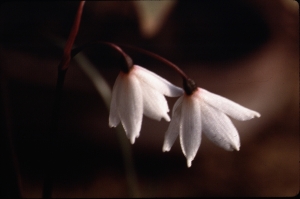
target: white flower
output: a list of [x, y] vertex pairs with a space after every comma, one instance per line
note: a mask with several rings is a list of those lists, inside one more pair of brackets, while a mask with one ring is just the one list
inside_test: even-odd
[[172, 111], [172, 120], [165, 135], [165, 138], [163, 146], [163, 151], [169, 151], [177, 137], [179, 134], [180, 143], [183, 153], [187, 159], [187, 165], [189, 168], [200, 146], [202, 132], [213, 142], [226, 150], [239, 150], [240, 144], [239, 136], [237, 131], [233, 124], [227, 115], [228, 115], [235, 119], [244, 121], [256, 117], [260, 117], [259, 113], [246, 108], [228, 99], [205, 90], [198, 87], [191, 95], [183, 95], [177, 100]]
[[133, 66], [128, 73], [120, 72], [113, 87], [109, 118], [109, 127], [116, 127], [121, 121], [127, 136], [133, 144], [139, 135], [141, 127], [143, 114], [153, 119], [160, 120], [163, 118], [167, 121], [171, 121], [168, 114], [169, 110], [167, 102], [164, 96], [177, 97], [183, 94], [183, 89], [175, 86], [163, 78], [148, 70], [138, 65], [133, 65]]

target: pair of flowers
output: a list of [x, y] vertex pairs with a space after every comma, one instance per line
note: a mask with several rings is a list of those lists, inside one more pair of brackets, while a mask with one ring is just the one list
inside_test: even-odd
[[174, 106], [172, 112], [172, 119], [166, 132], [163, 147], [163, 151], [169, 151], [179, 134], [180, 143], [183, 153], [187, 160], [187, 166], [190, 167], [192, 162], [195, 157], [201, 142], [202, 132], [213, 142], [226, 150], [239, 150], [240, 146], [240, 141], [238, 133], [232, 122], [227, 115], [235, 119], [244, 121], [256, 117], [260, 117], [260, 114], [244, 107], [230, 100], [201, 88], [197, 87], [192, 80], [188, 79], [184, 80], [184, 90], [172, 84], [165, 79], [150, 71], [140, 66], [132, 65], [128, 70], [120, 72], [113, 87], [109, 118], [109, 127], [115, 127], [121, 122], [128, 138], [134, 145], [135, 139], [139, 137], [140, 133], [143, 115], [159, 121], [163, 118], [167, 121], [170, 121], [168, 105], [165, 96], [172, 97], [179, 97]]

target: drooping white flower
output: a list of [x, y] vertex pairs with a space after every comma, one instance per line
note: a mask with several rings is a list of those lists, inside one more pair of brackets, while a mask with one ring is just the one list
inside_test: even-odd
[[259, 113], [244, 107], [228, 99], [210, 92], [204, 89], [197, 87], [195, 91], [190, 95], [185, 94], [178, 99], [175, 104], [172, 111], [172, 120], [165, 135], [163, 147], [164, 152], [170, 150], [178, 135], [180, 139], [180, 143], [183, 153], [187, 159], [187, 165], [189, 168], [200, 146], [201, 140], [202, 132], [213, 142], [226, 150], [239, 150], [240, 146], [240, 141], [238, 133], [235, 127], [228, 116], [238, 120], [242, 120], [242, 121], [251, 119], [255, 117], [260, 117]]
[[128, 73], [120, 72], [113, 87], [109, 118], [109, 127], [116, 127], [121, 121], [127, 136], [130, 140], [132, 144], [134, 143], [136, 138], [139, 137], [142, 122], [143, 114], [151, 118], [159, 121], [163, 117], [166, 121], [170, 121], [170, 118], [168, 114], [169, 110], [165, 96], [173, 97], [177, 97], [183, 94], [183, 89], [175, 86], [163, 78], [148, 70], [138, 65], [133, 65], [133, 66]]

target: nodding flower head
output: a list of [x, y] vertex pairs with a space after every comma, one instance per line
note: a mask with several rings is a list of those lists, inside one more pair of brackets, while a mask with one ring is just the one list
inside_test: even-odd
[[196, 83], [185, 74], [179, 67], [167, 60], [153, 53], [143, 50], [147, 54], [163, 62], [171, 67], [181, 75], [183, 79], [183, 86], [184, 90], [175, 86], [163, 78], [148, 70], [138, 65], [134, 65], [130, 57], [117, 46], [111, 45], [123, 55], [123, 59], [120, 73], [117, 78], [113, 88], [109, 119], [109, 127], [115, 127], [121, 122], [125, 130], [127, 136], [133, 144], [140, 133], [143, 114], [153, 119], [159, 120], [163, 117], [166, 121], [170, 121], [168, 104], [164, 96], [175, 97], [179, 97], [173, 108], [172, 115], [172, 120], [166, 132], [163, 147], [163, 151], [169, 151], [174, 143], [179, 134], [180, 143], [183, 153], [187, 159], [187, 166], [190, 167], [200, 146], [202, 135], [202, 131], [212, 142], [228, 151], [236, 150], [238, 151], [240, 147], [240, 141], [238, 133], [235, 127], [228, 116], [238, 120], [248, 120], [261, 115], [257, 112], [246, 108], [228, 99], [210, 92], [204, 89], [197, 87]]
[[227, 115], [228, 115], [235, 119], [244, 121], [256, 117], [260, 117], [259, 113], [244, 107], [228, 99], [210, 92], [204, 89], [199, 88], [193, 88], [194, 84], [184, 86], [186, 93], [177, 100], [172, 111], [172, 120], [165, 135], [165, 138], [163, 146], [163, 151], [169, 151], [177, 137], [179, 134], [180, 143], [183, 153], [187, 159], [187, 165], [189, 168], [200, 146], [201, 140], [202, 132], [213, 142], [226, 150], [239, 150], [240, 146], [240, 141], [238, 133], [235, 127]]
[[180, 88], [175, 86], [163, 78], [152, 72], [138, 65], [134, 65], [127, 71], [122, 70], [119, 74], [113, 87], [111, 105], [110, 104], [109, 123], [109, 127], [116, 127], [121, 121], [127, 136], [133, 144], [140, 133], [143, 114], [155, 120], [161, 120], [163, 117], [166, 121], [170, 121], [170, 118], [168, 114], [169, 110], [165, 96], [173, 97], [177, 97], [183, 94], [183, 90]]

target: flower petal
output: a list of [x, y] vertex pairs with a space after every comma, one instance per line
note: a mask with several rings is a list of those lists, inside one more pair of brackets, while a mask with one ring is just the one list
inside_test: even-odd
[[163, 94], [170, 97], [177, 97], [183, 94], [183, 89], [172, 84], [170, 82], [154, 73], [140, 66], [136, 65], [134, 65], [135, 73], [139, 80], [144, 82], [144, 84], [146, 84], [150, 86], [154, 89]]
[[237, 120], [241, 120], [242, 121], [251, 119], [255, 117], [260, 117], [260, 114], [257, 112], [246, 108], [226, 98], [216, 94], [210, 92], [204, 89], [200, 89], [200, 98], [208, 104], [216, 108]]
[[135, 138], [139, 136], [140, 131], [142, 122], [143, 110], [143, 104], [142, 93], [140, 85], [138, 80], [131, 72], [128, 74], [122, 74], [121, 77], [120, 87], [117, 94], [117, 105], [120, 118], [125, 131], [132, 144], [135, 142]]
[[170, 151], [170, 150], [176, 139], [179, 134], [180, 128], [181, 128], [180, 125], [181, 109], [183, 97], [182, 95], [176, 102], [174, 105], [172, 113], [172, 119], [170, 123], [167, 132], [166, 130], [163, 146], [163, 152]]
[[119, 91], [120, 90], [121, 74], [119, 74], [113, 87], [112, 93], [112, 97], [110, 106], [109, 119], [109, 126], [111, 127], [115, 127], [119, 124], [120, 120], [117, 107], [117, 94]]
[[169, 110], [167, 102], [164, 96], [158, 92], [147, 85], [141, 85], [142, 89], [143, 97], [143, 101], [144, 115], [145, 115], [153, 119], [160, 121], [162, 117], [163, 118], [167, 121], [170, 121], [170, 118], [168, 114]]
[[240, 145], [240, 141], [238, 133], [236, 129], [227, 115], [202, 101], [201, 103], [202, 113], [203, 133], [213, 142], [217, 145], [225, 149], [225, 150], [229, 150], [232, 151], [233, 149], [238, 150], [239, 150]]
[[202, 129], [201, 122], [201, 109], [199, 100], [195, 94], [188, 96], [184, 95], [183, 101], [182, 104], [182, 111], [180, 125], [181, 123], [182, 127], [179, 132], [180, 136], [180, 141], [182, 150], [187, 159], [187, 166], [190, 167], [191, 163], [195, 156], [199, 148], [201, 140], [201, 133]]

